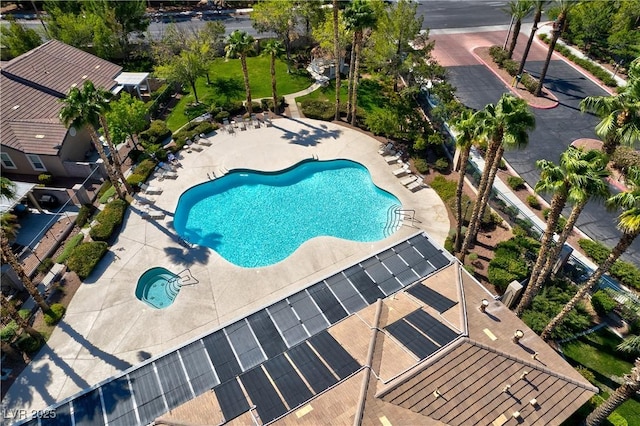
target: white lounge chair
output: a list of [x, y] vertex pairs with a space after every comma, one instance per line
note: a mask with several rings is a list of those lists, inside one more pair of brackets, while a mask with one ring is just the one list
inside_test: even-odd
[[395, 151], [393, 151], [394, 144], [391, 142], [390, 142], [385, 145], [381, 145], [381, 147], [378, 152], [381, 155], [391, 154], [395, 154]]
[[212, 144], [210, 140], [209, 139], [205, 137], [201, 137], [198, 141], [199, 144], [202, 145], [207, 146], [211, 146]]
[[425, 186], [424, 184], [424, 180], [421, 178], [419, 178], [419, 179], [407, 186], [407, 187], [410, 191], [415, 192], [421, 189]]
[[396, 155], [388, 155], [383, 157], [387, 163], [387, 164], [391, 164], [396, 162], [401, 159], [402, 153], [400, 152], [398, 152], [394, 154]]
[[163, 178], [170, 179], [175, 179], [179, 176], [178, 175], [176, 172], [172, 171], [164, 171], [162, 175]]
[[143, 197], [137, 194], [136, 193], [133, 197], [134, 201], [135, 204], [140, 205], [150, 205], [155, 204], [156, 200], [156, 198], [147, 196], [148, 197]]
[[165, 218], [165, 213], [161, 211], [153, 209], [150, 209], [147, 205], [146, 208], [142, 215], [143, 218], [148, 220], [151, 219], [157, 220], [161, 220]]
[[412, 183], [416, 181], [418, 178], [414, 175], [409, 175], [405, 177], [401, 179], [400, 178], [400, 183], [405, 186], [407, 186]]
[[173, 166], [173, 165], [163, 162], [159, 162], [157, 167], [165, 171], [174, 171], [175, 169]]
[[392, 172], [394, 176], [399, 177], [403, 176], [409, 173], [409, 166], [408, 164], [404, 164], [402, 167], [397, 169]]
[[163, 189], [158, 187], [149, 186], [148, 184], [143, 183], [139, 185], [142, 190], [145, 194], [161, 194], [163, 191]]

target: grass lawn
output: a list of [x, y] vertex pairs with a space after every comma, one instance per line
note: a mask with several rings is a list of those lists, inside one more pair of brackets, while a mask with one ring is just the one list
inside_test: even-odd
[[[574, 341], [563, 346], [563, 352], [572, 365], [581, 365], [591, 370], [596, 378], [596, 385], [605, 392], [614, 390], [618, 385], [610, 379], [613, 375], [620, 377], [630, 372], [633, 365], [628, 361], [621, 359], [620, 354], [615, 351], [616, 344], [620, 343], [621, 339], [606, 329], [603, 329]], [[629, 426], [640, 426], [640, 402], [636, 399], [629, 399], [615, 411], [627, 420]], [[609, 394], [601, 394], [605, 399]]]
[[[199, 78], [196, 83], [196, 90], [200, 102], [210, 105], [214, 102], [225, 102], [229, 100], [245, 100], [245, 94], [242, 70], [239, 58], [227, 60], [220, 58], [215, 60], [210, 68], [209, 75], [212, 85], [208, 86], [206, 77]], [[265, 56], [247, 57], [247, 65], [251, 89], [252, 99], [271, 97], [271, 87], [270, 58]], [[277, 89], [279, 96], [297, 92], [306, 88], [312, 84], [311, 79], [305, 75], [293, 74], [287, 74], [287, 67], [283, 61], [276, 60], [276, 73]], [[168, 126], [173, 132], [189, 121], [184, 112], [187, 105], [196, 101], [190, 87], [184, 85], [188, 93], [184, 95], [166, 120]]]
[[[375, 80], [367, 79], [361, 79], [358, 86], [358, 107], [369, 113], [376, 110], [384, 108], [388, 103], [388, 98], [384, 95], [383, 86]], [[319, 89], [307, 95], [296, 98], [297, 103], [306, 100], [315, 100], [335, 102], [335, 81], [331, 81], [329, 86]], [[348, 87], [347, 80], [345, 79], [341, 81], [340, 98], [341, 104], [346, 104]]]

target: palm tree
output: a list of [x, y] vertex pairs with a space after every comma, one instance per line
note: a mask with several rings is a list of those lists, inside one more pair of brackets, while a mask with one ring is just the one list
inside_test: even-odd
[[333, 0], [332, 4], [333, 20], [334, 44], [334, 67], [336, 76], [335, 89], [335, 114], [334, 118], [336, 121], [340, 119], [340, 89], [341, 85], [340, 64], [340, 56], [339, 27], [339, 19], [338, 0]]
[[[107, 139], [116, 170], [112, 166], [105, 152], [96, 128], [102, 124], [106, 135], [108, 135], [106, 124], [105, 115], [108, 110], [108, 100], [112, 97], [109, 92], [96, 88], [91, 81], [86, 80], [80, 90], [76, 87], [71, 89], [67, 97], [61, 101], [64, 105], [60, 112], [60, 119], [65, 126], [79, 129], [86, 127], [89, 131], [91, 139], [105, 166], [110, 181], [115, 188], [118, 195], [121, 199], [125, 198], [126, 193], [131, 191], [122, 172], [116, 150], [112, 145], [109, 136]], [[120, 186], [121, 182], [125, 187], [125, 193]]]
[[490, 104], [476, 114], [480, 129], [480, 136], [489, 140], [485, 160], [485, 165], [478, 189], [478, 197], [473, 209], [465, 239], [458, 255], [459, 260], [463, 261], [468, 249], [476, 238], [480, 222], [484, 214], [498, 169], [506, 146], [522, 146], [528, 144], [528, 131], [535, 129], [535, 117], [529, 109], [525, 101], [510, 94], [503, 94], [496, 105]]
[[246, 96], [246, 108], [248, 113], [251, 115], [252, 111], [251, 88], [250, 90], [248, 71], [246, 60], [248, 54], [253, 50], [254, 38], [245, 31], [235, 30], [229, 36], [227, 45], [225, 48], [227, 58], [238, 56], [240, 57], [244, 80]]
[[353, 31], [353, 37], [349, 77], [347, 113], [347, 121], [350, 121], [353, 126], [356, 121], [357, 97], [358, 76], [362, 46], [364, 42], [364, 30], [374, 26], [376, 21], [376, 14], [367, 0], [355, 0], [344, 10], [344, 16], [348, 30]]
[[270, 63], [271, 81], [272, 89], [273, 107], [273, 111], [277, 114], [279, 113], [278, 102], [277, 90], [276, 83], [276, 77], [275, 60], [278, 55], [282, 54], [283, 50], [282, 44], [279, 40], [269, 39], [265, 44], [263, 49], [264, 53], [270, 55]]
[[636, 355], [640, 355], [640, 334], [635, 336], [630, 336], [624, 339], [616, 348], [619, 351], [630, 354]]
[[568, 13], [573, 6], [576, 5], [576, 0], [556, 0], [558, 13], [556, 20], [553, 24], [552, 36], [543, 68], [539, 78], [539, 82], [534, 94], [537, 97], [541, 96], [543, 85], [557, 41], [563, 31]]
[[2, 196], [9, 200], [15, 197], [16, 193], [16, 186], [14, 182], [4, 176], [0, 176], [0, 196]]
[[608, 399], [599, 406], [586, 418], [586, 426], [595, 426], [599, 425], [619, 406], [640, 391], [640, 358], [637, 358], [631, 371], [631, 372], [623, 377], [624, 382], [610, 395]]
[[619, 217], [618, 227], [623, 233], [620, 239], [604, 262], [599, 265], [599, 266], [586, 283], [582, 286], [568, 303], [563, 308], [550, 322], [543, 331], [540, 337], [547, 341], [551, 333], [560, 322], [564, 319], [577, 303], [585, 297], [598, 283], [603, 274], [609, 271], [610, 268], [615, 262], [626, 250], [640, 233], [640, 168], [633, 168], [629, 174], [628, 179], [629, 189], [623, 192], [614, 195], [608, 199], [607, 204], [612, 207], [621, 207], [623, 210]]
[[[530, 276], [528, 285], [515, 311], [518, 316], [528, 307], [542, 285], [580, 213], [590, 198], [591, 194], [607, 194], [607, 187], [603, 180], [608, 174], [606, 167], [607, 162], [603, 155], [597, 150], [585, 151], [581, 149], [570, 147], [562, 153], [558, 166], [549, 160], [540, 160], [536, 162], [537, 167], [541, 169], [541, 177], [535, 187], [536, 192], [553, 192], [550, 211], [547, 219], [545, 232], [542, 237], [540, 250]], [[569, 221], [563, 231], [564, 240], [559, 241], [554, 245], [554, 237], [561, 213], [568, 201], [576, 203]]]
[[583, 112], [595, 113], [601, 120], [595, 128], [597, 135], [604, 141], [603, 150], [608, 155], [612, 155], [617, 146], [621, 144], [633, 147], [640, 139], [640, 57], [630, 64], [628, 83], [620, 94], [609, 96], [589, 96], [581, 101], [580, 107]]
[[511, 16], [514, 23], [512, 36], [508, 51], [508, 58], [511, 59], [516, 46], [518, 37], [522, 24], [522, 19], [529, 15], [533, 9], [534, 5], [532, 0], [513, 0], [509, 2], [508, 8], [508, 12]]
[[533, 41], [538, 28], [537, 26], [541, 19], [542, 14], [544, 7], [550, 0], [534, 0], [534, 5], [535, 11], [533, 24], [532, 29], [527, 42], [520, 64], [517, 75], [521, 75], [524, 70], [525, 64]]
[[456, 132], [456, 149], [460, 151], [459, 164], [459, 174], [456, 191], [456, 204], [455, 208], [456, 216], [456, 230], [454, 248], [455, 254], [459, 251], [462, 244], [462, 228], [464, 219], [462, 209], [462, 200], [464, 181], [469, 156], [471, 148], [476, 138], [479, 129], [476, 117], [470, 110], [465, 110], [458, 118], [453, 125]]

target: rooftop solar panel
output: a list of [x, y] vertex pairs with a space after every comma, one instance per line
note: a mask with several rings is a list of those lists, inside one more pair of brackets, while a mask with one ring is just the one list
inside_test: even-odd
[[284, 352], [287, 348], [285, 343], [266, 310], [263, 309], [249, 316], [247, 319], [267, 357], [272, 357]]
[[[69, 402], [55, 408], [55, 417], [45, 417], [43, 416], [40, 420], [40, 426], [72, 426], [72, 420], [70, 412], [70, 404]], [[30, 421], [23, 424], [20, 426], [38, 426], [38, 418], [36, 417]]]
[[376, 255], [376, 257], [382, 261], [388, 258], [396, 255], [396, 254], [392, 249], [388, 249]]
[[440, 269], [449, 264], [450, 260], [448, 259], [440, 252], [430, 258], [429, 260], [433, 265], [436, 269]]
[[394, 293], [400, 289], [402, 288], [402, 284], [400, 283], [396, 277], [392, 276], [390, 278], [383, 282], [378, 284], [379, 286], [386, 295], [389, 295]]
[[158, 416], [168, 411], [168, 407], [164, 404], [163, 393], [160, 388], [158, 378], [154, 369], [153, 364], [147, 364], [142, 367], [129, 373], [130, 381], [141, 422], [145, 424], [152, 422]]
[[355, 272], [350, 276], [348, 278], [353, 284], [358, 291], [369, 304], [373, 303], [379, 298], [384, 298], [384, 294], [373, 281], [365, 272], [364, 270], [360, 270]]
[[420, 253], [424, 258], [429, 259], [440, 251], [437, 249], [421, 234], [411, 238], [409, 241]]
[[339, 377], [342, 380], [359, 369], [360, 365], [326, 330], [313, 336], [309, 341], [318, 353], [328, 364]]
[[216, 376], [207, 353], [202, 342], [199, 340], [179, 350], [180, 354], [192, 387], [195, 394], [200, 395], [220, 383]]
[[[104, 405], [104, 410], [106, 413], [109, 425], [116, 425], [129, 426], [137, 422], [137, 418], [135, 413], [128, 382], [126, 375], [117, 379], [107, 383], [102, 386], [102, 394]], [[56, 417], [58, 413], [56, 409]]]
[[367, 303], [362, 296], [346, 278], [347, 277], [342, 276], [342, 280], [337, 280], [327, 281], [328, 286], [340, 301], [345, 308], [350, 314], [356, 312], [365, 307]]
[[229, 380], [241, 373], [241, 368], [223, 331], [219, 330], [214, 333], [207, 336], [202, 339], [204, 345], [214, 367], [220, 382], [224, 382]]
[[281, 393], [290, 408], [292, 409], [302, 404], [313, 396], [313, 395], [302, 379], [284, 355], [280, 355], [271, 359], [264, 363], [265, 368]]
[[391, 277], [392, 273], [381, 263], [376, 259], [376, 263], [367, 267], [366, 270], [368, 275], [378, 284], [385, 281]]
[[387, 331], [403, 345], [416, 355], [420, 359], [424, 359], [438, 349], [438, 347], [410, 325], [402, 320], [400, 320], [391, 324], [386, 327]]
[[397, 256], [384, 259], [383, 264], [395, 275], [397, 275], [411, 268], [400, 258]]
[[323, 312], [328, 321], [332, 324], [334, 324], [348, 315], [337, 299], [328, 287], [325, 282], [320, 282], [308, 288], [308, 292], [319, 307]]
[[316, 393], [322, 392], [339, 381], [320, 359], [316, 353], [305, 343], [303, 343], [292, 348], [287, 352], [292, 362], [302, 374], [315, 392]]
[[458, 303], [423, 285], [419, 284], [407, 289], [407, 292], [424, 303], [432, 307], [441, 313], [446, 311], [456, 305]]
[[96, 389], [77, 398], [73, 402], [73, 406], [75, 425], [84, 426], [103, 425], [104, 421], [101, 401], [100, 400], [99, 389]]
[[248, 411], [250, 408], [249, 404], [237, 380], [234, 379], [221, 384], [213, 389], [216, 396], [224, 418], [226, 422], [230, 421]]
[[412, 246], [408, 246], [408, 247], [398, 253], [398, 255], [410, 266], [408, 267], [413, 267], [413, 265], [417, 264], [424, 260], [424, 257]]
[[174, 408], [195, 397], [192, 393], [180, 359], [177, 352], [172, 352], [155, 361], [158, 374], [167, 403], [170, 409]]
[[267, 423], [287, 412], [287, 409], [264, 372], [259, 366], [242, 374], [240, 378], [251, 400], [255, 405], [262, 423]]
[[436, 270], [436, 268], [430, 263], [426, 260], [425, 260], [413, 265], [412, 268], [420, 277], [425, 277], [427, 276]]
[[285, 341], [289, 347], [299, 343], [308, 337], [308, 333], [301, 324], [299, 319], [285, 299], [270, 306], [267, 309], [275, 324], [283, 335]]
[[242, 319], [226, 327], [225, 331], [239, 361], [243, 370], [249, 369], [265, 361], [266, 358], [246, 320]]
[[374, 265], [379, 264], [380, 261], [379, 260], [376, 256], [373, 256], [361, 262], [360, 263], [361, 266], [366, 269]]
[[288, 298], [289, 302], [304, 326], [310, 334], [314, 334], [325, 329], [330, 325], [324, 317], [322, 313], [309, 295], [305, 291], [301, 291]]
[[441, 346], [443, 346], [455, 339], [458, 335], [458, 334], [436, 319], [423, 310], [419, 309], [406, 316], [405, 319]]
[[398, 280], [402, 283], [403, 286], [406, 286], [415, 282], [420, 278], [412, 269], [410, 269], [400, 273], [396, 276]]

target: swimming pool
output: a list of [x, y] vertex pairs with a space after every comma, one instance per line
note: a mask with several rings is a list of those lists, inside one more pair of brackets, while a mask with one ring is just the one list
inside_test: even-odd
[[188, 242], [209, 247], [233, 264], [244, 267], [262, 267], [282, 261], [306, 241], [319, 236], [331, 236], [343, 239], [365, 242], [381, 240], [395, 231], [399, 225], [394, 209], [399, 208], [400, 202], [395, 196], [375, 186], [367, 169], [360, 164], [349, 160], [315, 161], [308, 160], [282, 171], [270, 173], [250, 170], [235, 170], [220, 178], [194, 186], [181, 195], [174, 216], [174, 225], [178, 234]]

